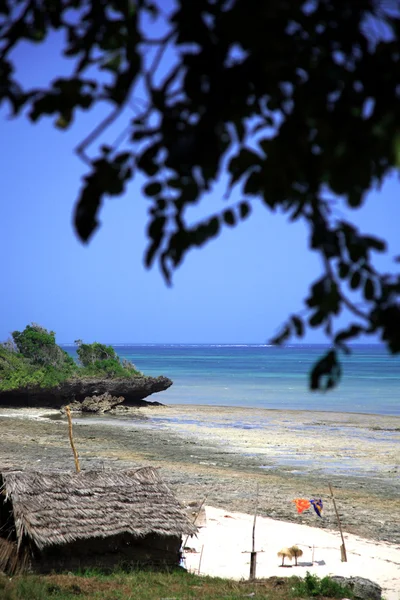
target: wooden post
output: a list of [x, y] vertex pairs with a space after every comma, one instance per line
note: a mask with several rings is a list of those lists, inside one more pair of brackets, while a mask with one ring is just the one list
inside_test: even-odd
[[252, 535], [252, 550], [250, 554], [250, 573], [249, 577], [251, 581], [256, 578], [256, 567], [257, 553], [255, 550], [255, 532], [256, 522], [257, 516], [258, 504], [259, 484], [257, 482], [256, 495], [255, 508], [253, 524]]
[[79, 473], [80, 471], [80, 467], [78, 455], [74, 444], [72, 430], [72, 421], [70, 407], [66, 405], [65, 410], [67, 415], [69, 428], [69, 438], [71, 446], [74, 456], [76, 472]]
[[203, 555], [204, 545], [202, 545], [200, 556], [198, 570], [198, 575], [200, 575], [201, 565]]
[[329, 483], [329, 487], [337, 519], [341, 537], [342, 543], [340, 550], [341, 552], [341, 561], [343, 562], [347, 562], [347, 556], [344, 538], [341, 523], [334, 496], [331, 484]]

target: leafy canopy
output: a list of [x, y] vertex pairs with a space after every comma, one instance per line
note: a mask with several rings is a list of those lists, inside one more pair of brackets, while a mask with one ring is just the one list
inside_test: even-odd
[[55, 339], [55, 332], [49, 331], [37, 324], [27, 325], [23, 332], [17, 331], [12, 332], [12, 338], [18, 352], [32, 363], [41, 366], [49, 366], [57, 368], [61, 368], [74, 365], [74, 362], [71, 356], [57, 345]]
[[74, 342], [78, 345], [77, 352], [79, 360], [84, 367], [91, 365], [98, 361], [107, 360], [109, 359], [114, 360], [118, 360], [118, 356], [112, 346], [108, 346], [96, 342], [91, 344], [84, 344], [81, 339]]
[[[373, 266], [372, 253], [385, 251], [385, 241], [363, 234], [336, 212], [333, 198], [339, 196], [351, 209], [360, 207], [368, 190], [400, 164], [400, 39], [400, 6], [398, 0], [313, 0], [302, 3], [295, 0], [274, 1], [244, 0], [177, 0], [168, 8], [151, 0], [129, 0], [109, 2], [102, 0], [3, 0], [0, 4], [0, 101], [7, 101], [15, 116], [25, 111], [33, 123], [44, 116], [53, 116], [57, 128], [68, 129], [77, 110], [88, 110], [100, 103], [109, 103], [110, 112], [76, 149], [88, 166], [75, 209], [75, 228], [81, 240], [88, 241], [97, 227], [99, 210], [106, 197], [122, 195], [128, 182], [140, 172], [147, 178], [142, 193], [149, 201], [148, 244], [145, 261], [148, 267], [158, 260], [167, 283], [189, 249], [203, 245], [227, 227], [233, 227], [250, 216], [252, 204], [260, 199], [268, 210], [285, 212], [292, 221], [302, 220], [308, 225], [310, 247], [322, 257], [323, 271], [319, 280], [313, 283], [303, 311], [290, 318], [273, 342], [282, 344], [292, 336], [303, 337], [305, 327], [323, 328], [333, 347], [311, 373], [311, 389], [334, 387], [340, 377], [338, 350], [348, 351], [347, 342], [362, 334], [378, 334], [393, 354], [400, 351], [399, 273], [382, 274]], [[53, 29], [65, 35], [64, 53], [73, 63], [72, 76], [56, 78], [49, 87], [25, 89], [15, 77], [12, 51], [23, 40], [41, 44]], [[222, 173], [227, 177], [227, 198], [233, 189], [241, 196], [239, 203], [226, 205], [196, 224], [188, 223], [186, 210], [209, 192]], [[99, 135], [107, 135], [107, 128], [128, 108], [127, 126], [115, 144], [99, 146]], [[345, 330], [338, 330], [334, 320], [346, 308], [355, 321]]]
[[100, 375], [113, 378], [118, 377], [129, 377], [141, 374], [132, 363], [125, 359], [121, 362], [115, 350], [110, 346], [99, 343], [85, 344], [80, 340], [76, 340], [77, 347], [77, 353], [79, 360], [83, 367], [83, 371], [85, 375]]
[[35, 324], [27, 326], [22, 332], [16, 330], [12, 334], [12, 342], [8, 341], [0, 345], [0, 391], [31, 387], [51, 388], [56, 386], [64, 381], [76, 378], [94, 377], [99, 378], [131, 378], [142, 374], [127, 359], [121, 362], [113, 348], [98, 343], [90, 344], [83, 344], [79, 339], [78, 354], [82, 366], [78, 366], [70, 355], [56, 344], [55, 333]]

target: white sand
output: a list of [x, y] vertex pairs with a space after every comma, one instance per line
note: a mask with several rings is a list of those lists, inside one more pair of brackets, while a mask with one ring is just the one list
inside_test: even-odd
[[[326, 575], [361, 576], [376, 582], [383, 588], [383, 597], [387, 600], [400, 600], [400, 546], [383, 542], [376, 542], [344, 533], [348, 562], [341, 562], [340, 550], [341, 540], [339, 532], [311, 527], [262, 517], [258, 517], [256, 527], [256, 550], [261, 552], [257, 556], [257, 578], [264, 578], [272, 576], [304, 576], [308, 571], [322, 577]], [[200, 556], [203, 547], [200, 574], [236, 579], [247, 579], [249, 575], [250, 554], [245, 552], [251, 551], [253, 516], [240, 513], [231, 513], [220, 509], [206, 506], [207, 525], [201, 528], [197, 538], [189, 538], [187, 546], [196, 549], [197, 553], [185, 552], [186, 566], [190, 571], [198, 572]], [[303, 556], [298, 559], [299, 566], [290, 568], [280, 568], [281, 560], [276, 553], [283, 547], [297, 544], [303, 551]], [[314, 544], [314, 563], [312, 564], [312, 548]], [[290, 565], [290, 561], [284, 560]]]

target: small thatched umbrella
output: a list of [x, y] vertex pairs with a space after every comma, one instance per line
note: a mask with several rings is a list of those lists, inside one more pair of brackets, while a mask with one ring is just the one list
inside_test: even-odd
[[292, 550], [293, 549], [289, 548], [285, 547], [286, 548], [283, 548], [277, 553], [278, 557], [282, 557], [282, 565], [280, 566], [284, 566], [284, 562], [285, 558], [287, 558], [291, 561], [293, 557]]
[[303, 555], [303, 551], [295, 545], [288, 549], [291, 551], [292, 555], [295, 559], [295, 566], [298, 566], [297, 559]]

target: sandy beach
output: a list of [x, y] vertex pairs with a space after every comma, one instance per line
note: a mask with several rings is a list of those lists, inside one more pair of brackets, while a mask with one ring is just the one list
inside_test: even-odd
[[[348, 561], [341, 562], [340, 548], [341, 540], [339, 534], [335, 531], [318, 529], [304, 525], [289, 523], [261, 517], [257, 519], [256, 526], [255, 547], [258, 552], [256, 577], [263, 578], [274, 576], [283, 577], [297, 576], [304, 577], [307, 571], [321, 577], [328, 575], [338, 575], [348, 577], [359, 576], [371, 579], [382, 587], [385, 600], [400, 600], [400, 547], [383, 542], [374, 542], [349, 534], [344, 534]], [[187, 568], [193, 572], [213, 576], [220, 576], [239, 580], [249, 578], [249, 569], [253, 516], [240, 513], [233, 513], [206, 505], [206, 525], [201, 528], [197, 538], [191, 538], [188, 542], [191, 551], [185, 553], [185, 561]], [[298, 559], [298, 566], [292, 561], [286, 560], [286, 566], [282, 568], [277, 553], [282, 547], [295, 545], [303, 551], [303, 556]]]

